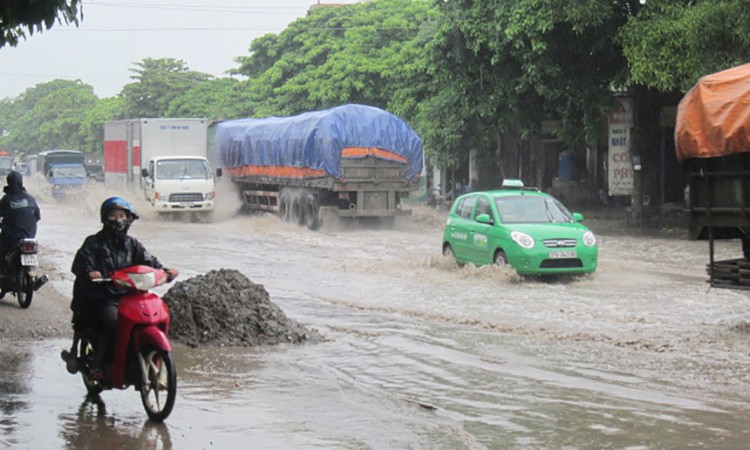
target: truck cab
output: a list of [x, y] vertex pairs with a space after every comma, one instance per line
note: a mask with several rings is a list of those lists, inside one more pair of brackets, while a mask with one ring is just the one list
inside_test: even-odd
[[[185, 212], [189, 211], [200, 212], [209, 212], [214, 209], [215, 189], [215, 176], [206, 158], [197, 156], [169, 156], [150, 158], [147, 168], [142, 169], [142, 183], [144, 196], [153, 206], [157, 212], [162, 213]], [[215, 175], [221, 176], [220, 168]]]
[[88, 179], [85, 167], [81, 164], [55, 164], [51, 166], [46, 174], [46, 178], [50, 186], [52, 196], [56, 199], [60, 199], [64, 197], [83, 193], [87, 184]]

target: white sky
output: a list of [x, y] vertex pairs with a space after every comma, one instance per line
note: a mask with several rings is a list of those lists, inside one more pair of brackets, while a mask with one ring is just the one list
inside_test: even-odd
[[[21, 41], [17, 47], [0, 47], [0, 98], [14, 98], [30, 87], [56, 79], [78, 79], [94, 87], [95, 94], [101, 98], [114, 96], [127, 84], [133, 81], [130, 77], [135, 63], [147, 58], [173, 58], [185, 61], [190, 69], [221, 77], [227, 70], [238, 67], [233, 58], [248, 55], [252, 40], [268, 33], [278, 33], [294, 20], [305, 16], [310, 6], [319, 0], [218, 0], [214, 3], [210, 0], [83, 0], [83, 20], [79, 27], [56, 24], [50, 29]], [[357, 0], [320, 0], [320, 3], [356, 3]]]

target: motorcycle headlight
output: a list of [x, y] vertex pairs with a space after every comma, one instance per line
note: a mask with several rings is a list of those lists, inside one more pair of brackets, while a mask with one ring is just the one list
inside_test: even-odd
[[532, 237], [525, 233], [517, 231], [512, 231], [511, 236], [512, 240], [522, 247], [526, 249], [531, 249], [534, 245], [534, 240]]
[[582, 240], [585, 246], [592, 247], [597, 244], [596, 243], [596, 238], [593, 232], [589, 231], [588, 231], [584, 233]]

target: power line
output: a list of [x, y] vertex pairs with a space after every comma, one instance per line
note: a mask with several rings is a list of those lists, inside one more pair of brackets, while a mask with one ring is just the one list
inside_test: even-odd
[[[79, 32], [156, 32], [207, 31], [215, 31], [246, 32], [250, 31], [265, 32], [280, 32], [278, 28], [261, 29], [257, 28], [227, 27], [195, 27], [173, 28], [77, 28], [73, 26], [64, 27], [58, 28], [54, 31], [63, 31], [68, 32], [72, 31]], [[392, 27], [358, 26], [352, 27], [304, 27], [305, 30], [316, 30], [321, 31], [323, 30], [334, 31], [365, 30], [386, 31], [410, 30], [415, 28], [410, 26]]]
[[176, 10], [190, 12], [224, 12], [246, 14], [256, 14], [260, 13], [269, 14], [287, 14], [299, 11], [304, 8], [296, 7], [264, 6], [235, 6], [213, 5], [186, 5], [164, 4], [145, 4], [123, 3], [109, 3], [95, 2], [93, 3], [86, 3], [86, 8], [91, 7], [109, 7], [135, 9]]

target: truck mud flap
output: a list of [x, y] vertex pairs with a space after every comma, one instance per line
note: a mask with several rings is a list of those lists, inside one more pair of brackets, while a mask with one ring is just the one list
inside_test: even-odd
[[275, 191], [245, 190], [244, 189], [243, 194], [245, 206], [249, 209], [254, 210], [259, 210], [277, 212], [279, 211], [279, 193]]

